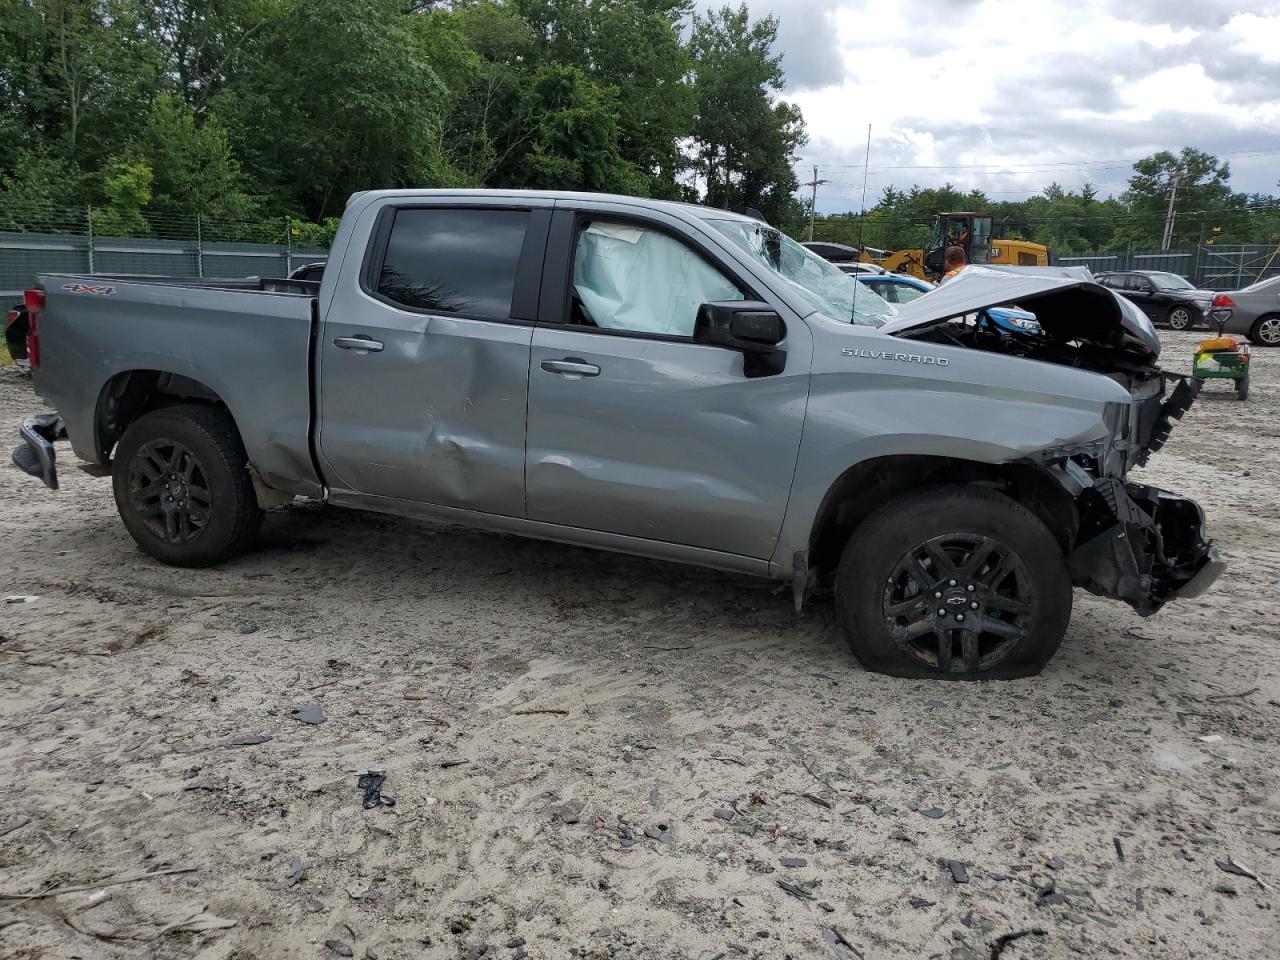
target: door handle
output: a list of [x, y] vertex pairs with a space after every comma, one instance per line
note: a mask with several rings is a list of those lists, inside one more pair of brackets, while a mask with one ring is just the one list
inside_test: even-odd
[[585, 362], [582, 358], [568, 357], [560, 360], [541, 360], [540, 366], [543, 371], [570, 377], [594, 377], [600, 375], [600, 366]]
[[352, 350], [360, 352], [381, 352], [384, 348], [384, 343], [364, 336], [355, 336], [353, 337], [338, 337], [333, 340], [333, 344], [341, 349]]

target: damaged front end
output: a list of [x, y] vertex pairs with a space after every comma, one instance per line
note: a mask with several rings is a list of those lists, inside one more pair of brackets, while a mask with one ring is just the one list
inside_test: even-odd
[[[1078, 520], [1066, 559], [1074, 584], [1096, 594], [1125, 601], [1146, 617], [1174, 598], [1200, 596], [1227, 567], [1205, 534], [1203, 510], [1196, 502], [1155, 487], [1128, 481], [1128, 470], [1142, 465], [1167, 442], [1174, 424], [1191, 407], [1199, 392], [1199, 382], [1163, 371], [1157, 364], [1161, 344], [1149, 320], [1135, 305], [1094, 282], [1088, 271], [1078, 268], [969, 268], [943, 287], [900, 308], [899, 318], [881, 329], [903, 338], [942, 343], [1090, 371], [1125, 387], [1128, 403], [1106, 403], [1103, 418], [1110, 436], [1082, 446], [1044, 450], [1036, 459], [1071, 497]], [[998, 305], [1015, 305], [1035, 314], [1038, 330], [1014, 336], [990, 329], [981, 312]]]
[[1123, 600], [1142, 616], [1152, 615], [1171, 599], [1201, 596], [1227, 567], [1213, 544], [1205, 538], [1203, 509], [1196, 502], [1161, 489], [1108, 477], [1094, 480], [1077, 498], [1081, 521], [1077, 544], [1066, 559], [1074, 584], [1102, 596]]
[[1190, 598], [1203, 594], [1225, 570], [1226, 563], [1205, 535], [1205, 517], [1199, 503], [1159, 488], [1126, 480], [1125, 474], [1131, 465], [1141, 465], [1168, 440], [1174, 420], [1182, 418], [1199, 393], [1199, 383], [1183, 378], [1165, 399], [1165, 374], [1159, 373], [1158, 382], [1134, 387], [1135, 402], [1127, 411], [1116, 409], [1112, 440], [1093, 451], [1059, 456], [1046, 466], [1075, 502], [1080, 524], [1067, 562], [1074, 584], [1102, 596], [1122, 600], [1143, 616], [1150, 616], [1175, 597]]

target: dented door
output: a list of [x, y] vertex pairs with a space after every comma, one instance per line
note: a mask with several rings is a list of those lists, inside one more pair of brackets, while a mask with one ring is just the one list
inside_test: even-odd
[[444, 203], [382, 210], [364, 266], [352, 257], [360, 277], [344, 275], [325, 315], [319, 345], [319, 450], [329, 487], [339, 497], [352, 494], [460, 508], [513, 517], [524, 516], [523, 459], [529, 348], [549, 210], [511, 208], [503, 204], [462, 208]]

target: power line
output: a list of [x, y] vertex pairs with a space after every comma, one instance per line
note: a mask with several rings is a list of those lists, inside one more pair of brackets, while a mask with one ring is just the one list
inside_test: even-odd
[[[1104, 168], [1131, 167], [1147, 157], [1129, 160], [1090, 161], [1086, 160], [1044, 161], [1022, 164], [998, 164], [994, 163], [974, 164], [904, 165], [883, 166], [870, 170], [872, 174], [911, 170], [944, 170], [987, 171], [994, 173], [1033, 172], [1048, 172], [1056, 169], [1071, 170], [1089, 168]], [[1244, 159], [1280, 155], [1280, 148], [1259, 148], [1215, 155], [1217, 159]], [[824, 166], [833, 169], [863, 169], [861, 164], [818, 161]]]

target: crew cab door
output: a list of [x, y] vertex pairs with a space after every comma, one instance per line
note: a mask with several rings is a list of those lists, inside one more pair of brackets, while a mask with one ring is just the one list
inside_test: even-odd
[[528, 519], [761, 559], [771, 557], [784, 515], [797, 456], [808, 389], [811, 346], [808, 329], [798, 320], [787, 326], [785, 369], [769, 375], [746, 376], [742, 352], [693, 341], [694, 320], [700, 303], [739, 299], [766, 300], [712, 244], [660, 213], [601, 202], [564, 210], [562, 201], [555, 215], [544, 274], [540, 315], [531, 347], [526, 465]]
[[435, 504], [515, 517], [524, 514], [523, 464], [529, 346], [537, 310], [537, 295], [551, 202], [442, 197], [438, 200], [390, 203], [377, 212], [367, 253], [348, 253], [321, 328], [318, 369], [319, 452], [333, 499], [370, 497]]

